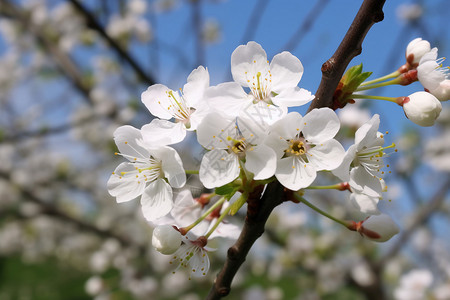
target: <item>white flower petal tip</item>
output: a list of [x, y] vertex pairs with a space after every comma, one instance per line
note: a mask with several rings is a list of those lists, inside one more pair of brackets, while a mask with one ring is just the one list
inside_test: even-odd
[[430, 43], [426, 40], [421, 39], [423, 38], [416, 38], [409, 43], [406, 49], [406, 54], [405, 54], [407, 62], [411, 64], [413, 66], [417, 66], [419, 63], [421, 59], [426, 53], [430, 52], [431, 48]]
[[153, 232], [152, 240], [152, 244], [155, 249], [159, 252], [165, 255], [170, 255], [174, 253], [179, 249], [181, 245], [182, 239], [180, 232], [178, 231], [170, 225], [162, 225], [155, 228]]
[[440, 102], [436, 97], [431, 94], [427, 92], [417, 92], [412, 94], [405, 98], [403, 102], [403, 107], [405, 114], [410, 120], [416, 124], [425, 127], [433, 126], [440, 113], [442, 110], [442, 106]]
[[362, 221], [358, 222], [352, 222], [348, 227], [350, 230], [359, 232], [363, 236], [367, 238], [376, 242], [385, 242], [389, 240], [400, 231], [398, 225], [393, 221], [391, 217], [385, 214], [378, 215], [373, 215]]

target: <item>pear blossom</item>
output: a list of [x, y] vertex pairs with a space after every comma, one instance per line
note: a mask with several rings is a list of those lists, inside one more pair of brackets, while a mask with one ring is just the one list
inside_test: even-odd
[[[183, 140], [186, 135], [186, 130], [194, 131], [203, 118], [209, 111], [208, 104], [203, 100], [204, 93], [209, 84], [209, 74], [207, 69], [200, 65], [197, 69], [193, 70], [188, 77], [187, 82], [184, 86], [182, 91], [174, 91], [161, 84], [156, 84], [151, 86], [141, 94], [141, 99], [144, 104], [152, 114], [161, 119], [155, 119], [149, 124], [142, 126], [142, 134], [146, 142], [152, 144], [157, 143], [161, 145], [167, 145], [177, 143]], [[168, 121], [173, 118], [175, 119], [175, 123]]]
[[167, 146], [163, 146], [156, 148], [150, 148], [141, 144], [142, 136], [141, 131], [131, 126], [126, 125], [118, 128], [114, 133], [114, 139], [120, 152], [118, 154], [126, 158], [129, 162], [124, 162], [119, 165], [112, 174], [107, 183], [109, 193], [116, 198], [117, 203], [127, 202], [141, 195], [141, 204], [144, 217], [148, 220], [153, 220], [165, 215], [172, 209], [172, 187], [176, 188], [180, 188], [186, 183], [186, 178], [181, 159], [178, 154], [174, 149]]
[[430, 43], [426, 40], [421, 39], [423, 38], [417, 38], [413, 40], [407, 45], [405, 56], [407, 61], [412, 65], [412, 66], [417, 67], [423, 56], [429, 52], [430, 52], [431, 48]]
[[[380, 197], [383, 187], [379, 176], [380, 170], [384, 165], [382, 158], [384, 154], [383, 149], [384, 139], [382, 134], [378, 130], [380, 122], [379, 115], [375, 114], [372, 118], [360, 127], [355, 134], [355, 143], [347, 151], [340, 166], [331, 172], [343, 181], [348, 181], [352, 189], [369, 197]], [[363, 199], [366, 197], [357, 197], [353, 196], [355, 201], [358, 198]]]
[[322, 108], [313, 110], [303, 117], [299, 113], [295, 112], [290, 113], [282, 119], [273, 124], [270, 128], [270, 132], [265, 143], [275, 150], [277, 157], [277, 166], [275, 175], [279, 182], [287, 188], [295, 191], [308, 186], [315, 180], [317, 171], [324, 170], [333, 170], [341, 164], [345, 151], [341, 144], [333, 138], [339, 130], [340, 126], [339, 120], [336, 114], [330, 108]]
[[423, 56], [417, 69], [418, 72], [417, 75], [420, 82], [424, 87], [425, 89], [435, 96], [438, 100], [442, 101], [446, 101], [450, 99], [450, 80], [449, 75], [450, 69], [447, 67], [443, 67], [442, 62], [446, 59], [444, 58], [437, 59], [438, 52], [437, 48], [433, 48], [430, 52], [427, 53]]
[[176, 230], [176, 229], [169, 225], [162, 225], [155, 228], [153, 232], [152, 239], [152, 244], [155, 249], [159, 252], [167, 255], [172, 254], [177, 251], [181, 244], [182, 238], [180, 232]]
[[[230, 116], [244, 116], [253, 120], [264, 127], [273, 123], [287, 114], [287, 107], [304, 105], [315, 97], [308, 91], [297, 86], [303, 74], [303, 66], [300, 60], [287, 51], [275, 55], [269, 65], [266, 53], [258, 43], [252, 41], [244, 45], [238, 46], [231, 55], [231, 69], [234, 82], [223, 83], [208, 89], [206, 93], [207, 98], [212, 107]], [[251, 89], [248, 94], [243, 88]]]
[[177, 269], [173, 273], [181, 267], [190, 269], [191, 274], [195, 277], [200, 277], [206, 275], [210, 267], [210, 262], [208, 256], [206, 252], [216, 250], [205, 246], [207, 243], [207, 238], [203, 236], [197, 237], [193, 233], [188, 232], [185, 236], [182, 237], [182, 244], [178, 250], [174, 253], [170, 264], [178, 264]]
[[228, 118], [216, 112], [207, 115], [199, 126], [197, 132], [198, 142], [204, 147], [209, 150], [203, 157], [199, 172], [199, 176], [201, 181], [205, 187], [210, 188], [219, 187], [232, 181], [239, 176], [241, 165], [239, 163], [245, 159], [245, 170], [252, 172], [255, 180], [266, 179], [274, 175], [276, 166], [276, 159], [274, 151], [263, 143], [264, 137], [264, 132], [250, 120], [239, 117], [235, 119]]
[[407, 97], [403, 100], [402, 104], [405, 114], [410, 120], [416, 124], [421, 126], [428, 127], [434, 125], [435, 121], [439, 116], [442, 109], [442, 106], [440, 102], [436, 97], [431, 94], [427, 92], [420, 91], [412, 94]]

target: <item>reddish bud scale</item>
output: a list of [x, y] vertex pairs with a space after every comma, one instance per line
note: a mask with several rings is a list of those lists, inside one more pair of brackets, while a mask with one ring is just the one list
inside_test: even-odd
[[207, 238], [204, 236], [200, 236], [198, 239], [192, 242], [193, 244], [201, 248], [204, 248], [207, 244]]
[[417, 73], [418, 75], [418, 71], [415, 69], [402, 74], [399, 78], [400, 80], [399, 84], [402, 85], [408, 85], [418, 80]]
[[220, 205], [210, 213], [206, 218], [206, 220], [210, 221], [216, 218], [219, 218], [220, 216], [220, 212], [222, 208], [222, 205]]
[[340, 191], [344, 191], [347, 190], [351, 192], [350, 186], [348, 182], [342, 182], [341, 184], [340, 182], [339, 189]]
[[204, 193], [199, 196], [201, 197], [195, 198], [195, 202], [196, 201], [201, 204], [202, 208], [203, 208], [208, 204], [209, 204], [211, 196], [211, 194], [208, 194]]

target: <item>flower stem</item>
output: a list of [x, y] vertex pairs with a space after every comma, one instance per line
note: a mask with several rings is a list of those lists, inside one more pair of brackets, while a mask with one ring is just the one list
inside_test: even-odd
[[199, 174], [199, 170], [185, 170], [185, 173], [188, 174]]
[[360, 85], [356, 90], [356, 91], [360, 91], [372, 89], [386, 86], [391, 85], [397, 84], [401, 84], [402, 81], [400, 77], [398, 77], [389, 81], [383, 82], [377, 84], [367, 85], [369, 86], [365, 85], [364, 86]]
[[349, 223], [345, 221], [337, 219], [324, 211], [320, 209], [305, 199], [300, 195], [298, 193], [294, 193], [294, 197], [300, 202], [303, 203], [312, 209], [326, 217], [346, 227], [348, 227]]
[[307, 189], [323, 190], [326, 189], [334, 189], [341, 190], [343, 188], [342, 183], [339, 183], [339, 184], [324, 186], [311, 186], [304, 188]]
[[367, 99], [382, 100], [389, 101], [398, 104], [397, 99], [399, 98], [393, 97], [375, 96], [369, 95], [357, 94], [353, 94], [348, 97], [348, 98], [355, 99]]
[[183, 230], [184, 234], [185, 234], [197, 225], [202, 221], [209, 215], [218, 207], [223, 204], [226, 199], [223, 197], [220, 199], [215, 203], [198, 219], [193, 223], [190, 225], [183, 228]]
[[231, 209], [232, 205], [229, 205], [223, 212], [217, 220], [213, 227], [211, 228], [205, 236], [206, 238], [210, 238], [209, 237], [220, 224], [225, 217], [227, 216]]
[[402, 74], [398, 71], [396, 71], [387, 75], [368, 81], [364, 82], [359, 86], [365, 86], [370, 85], [387, 80], [389, 79], [398, 77], [398, 76]]

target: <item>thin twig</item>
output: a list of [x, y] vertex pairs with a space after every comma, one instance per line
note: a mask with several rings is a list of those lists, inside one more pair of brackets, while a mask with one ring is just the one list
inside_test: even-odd
[[67, 0], [85, 17], [87, 26], [92, 29], [98, 32], [110, 45], [113, 50], [122, 58], [128, 63], [141, 79], [145, 81], [146, 84], [151, 85], [156, 83], [152, 76], [146, 73], [129, 53], [122, 48], [115, 40], [108, 35], [102, 25], [98, 21], [97, 19], [83, 4], [76, 0]]

